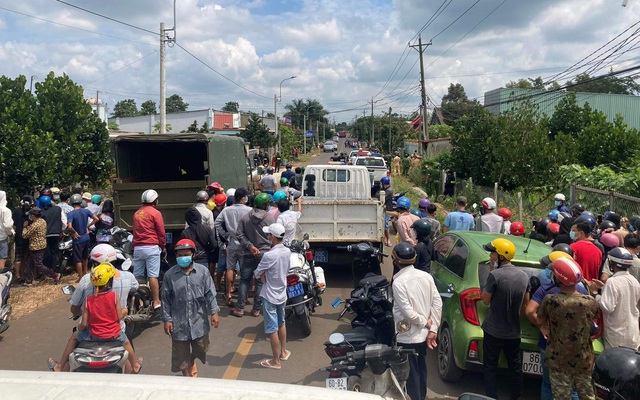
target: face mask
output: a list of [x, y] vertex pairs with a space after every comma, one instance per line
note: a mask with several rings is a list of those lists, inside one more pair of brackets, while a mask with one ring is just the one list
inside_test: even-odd
[[499, 264], [496, 260], [496, 262], [494, 262], [493, 267], [495, 269], [499, 268]]
[[555, 206], [560, 206], [561, 204], [561, 202], [556, 200], [557, 201], [554, 201]]
[[190, 266], [192, 262], [192, 257], [190, 256], [185, 256], [181, 257], [177, 257], [176, 260], [178, 265], [183, 268], [186, 268]]
[[572, 241], [575, 241], [576, 239], [576, 235], [574, 231], [570, 231], [569, 234]]

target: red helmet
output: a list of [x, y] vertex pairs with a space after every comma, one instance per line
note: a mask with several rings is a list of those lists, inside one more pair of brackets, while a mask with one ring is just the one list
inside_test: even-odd
[[573, 286], [580, 282], [582, 278], [581, 270], [579, 264], [572, 259], [563, 257], [558, 259], [552, 263], [553, 275], [563, 284], [567, 286]]
[[560, 230], [560, 225], [557, 223], [553, 222], [549, 222], [547, 225], [547, 230], [551, 233], [556, 235], [559, 234]]
[[510, 231], [511, 235], [518, 236], [523, 236], [525, 232], [524, 226], [520, 221], [516, 221], [510, 224]]
[[224, 194], [218, 194], [214, 197], [214, 201], [216, 205], [220, 205], [226, 203], [227, 199], [227, 196]]
[[207, 187], [207, 189], [222, 189], [222, 186], [217, 182], [212, 182], [214, 183], [210, 183]]
[[511, 216], [512, 215], [510, 210], [508, 208], [504, 207], [498, 210], [498, 215], [502, 217], [505, 220], [510, 220]]
[[175, 251], [186, 249], [188, 249], [195, 253], [196, 250], [196, 246], [194, 242], [192, 240], [188, 239], [180, 239], [176, 244], [174, 248]]

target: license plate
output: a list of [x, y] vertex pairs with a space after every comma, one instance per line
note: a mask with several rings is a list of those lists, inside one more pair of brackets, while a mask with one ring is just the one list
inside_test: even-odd
[[316, 250], [314, 254], [314, 260], [317, 262], [324, 263], [328, 263], [328, 250]]
[[327, 378], [326, 381], [326, 388], [338, 390], [347, 390], [347, 378], [345, 377], [342, 377], [338, 378]]
[[529, 374], [538, 375], [542, 375], [542, 366], [540, 353], [536, 352], [529, 352], [523, 351], [522, 356], [522, 369], [524, 373]]
[[303, 293], [303, 288], [302, 283], [298, 283], [298, 284], [292, 286], [288, 286], [287, 289], [287, 294], [288, 298], [296, 297], [297, 296], [301, 296]]

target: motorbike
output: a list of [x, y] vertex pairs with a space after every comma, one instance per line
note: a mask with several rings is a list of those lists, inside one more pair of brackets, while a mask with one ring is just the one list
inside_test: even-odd
[[[367, 345], [361, 350], [352, 349], [343, 355], [334, 357], [331, 366], [321, 369], [330, 373], [330, 377], [326, 381], [326, 388], [355, 391], [379, 395], [385, 398], [400, 399], [404, 400], [408, 398], [406, 391], [406, 384], [410, 371], [408, 359], [408, 354], [416, 354], [414, 349], [404, 349], [398, 346], [388, 346], [384, 344], [377, 343]], [[343, 344], [350, 345], [342, 333], [333, 333], [329, 339], [332, 344], [337, 345]], [[362, 368], [358, 374], [354, 374], [353, 370]]]
[[381, 257], [389, 256], [381, 252], [380, 249], [373, 247], [371, 243], [367, 242], [362, 242], [354, 245], [340, 246], [337, 247], [338, 250], [345, 250], [352, 253], [355, 253], [352, 263], [352, 270], [354, 287], [358, 286], [360, 281], [369, 273], [372, 273], [376, 275], [381, 275]]
[[115, 226], [109, 230], [111, 237], [109, 243], [116, 251], [117, 260], [113, 262], [114, 267], [121, 270], [129, 270], [132, 264], [133, 244], [133, 235], [125, 229]]
[[[78, 344], [69, 356], [69, 360], [70, 372], [87, 372], [110, 373], [125, 373], [125, 365], [129, 356], [128, 352], [119, 342], [113, 341], [97, 342], [85, 341]], [[68, 285], [62, 288], [63, 293], [67, 295], [72, 295], [75, 290], [74, 286]], [[75, 320], [82, 316], [74, 315], [69, 318]]]
[[322, 268], [314, 265], [313, 253], [309, 251], [308, 234], [304, 234], [303, 240], [293, 240], [289, 247], [291, 251], [289, 271], [287, 277], [287, 301], [285, 307], [287, 318], [294, 314], [300, 323], [304, 335], [308, 337], [311, 333], [311, 321], [310, 316], [315, 312], [315, 308], [322, 305], [322, 295], [326, 289], [326, 283], [324, 277], [324, 272]]
[[6, 331], [10, 326], [9, 319], [12, 311], [12, 307], [8, 303], [10, 296], [10, 287], [13, 277], [12, 273], [10, 271], [0, 272], [0, 334]]
[[64, 234], [60, 241], [58, 245], [59, 252], [58, 253], [58, 259], [56, 265], [55, 271], [61, 273], [65, 273], [69, 267], [73, 267], [69, 264], [73, 257], [73, 244], [72, 237], [69, 231], [65, 230]]

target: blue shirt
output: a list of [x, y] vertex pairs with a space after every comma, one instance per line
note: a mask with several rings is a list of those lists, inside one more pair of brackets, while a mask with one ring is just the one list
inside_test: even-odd
[[67, 218], [68, 222], [72, 224], [73, 228], [80, 236], [78, 239], [73, 239], [73, 243], [84, 243], [90, 239], [89, 234], [87, 234], [87, 227], [90, 220], [94, 214], [86, 208], [81, 208], [79, 209], [75, 209], [67, 214]]
[[290, 170], [287, 170], [281, 173], [281, 178], [286, 178], [290, 181], [296, 175], [295, 172], [294, 172]]
[[475, 222], [471, 214], [470, 214], [465, 211], [456, 211], [450, 213], [445, 217], [444, 224], [449, 230], [456, 231], [467, 231], [475, 229]]

